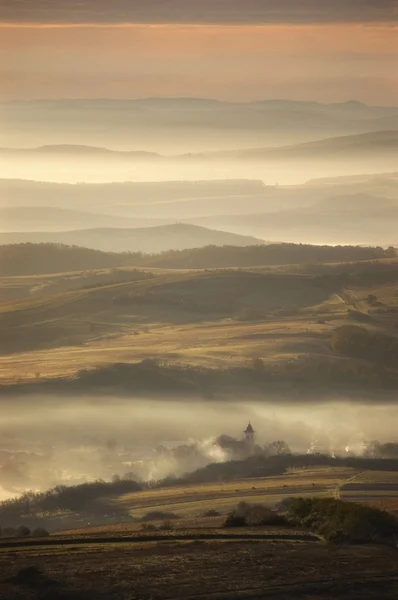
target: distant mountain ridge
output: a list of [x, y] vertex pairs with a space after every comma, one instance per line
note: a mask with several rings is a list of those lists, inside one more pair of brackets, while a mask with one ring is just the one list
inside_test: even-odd
[[0, 233], [0, 244], [33, 243], [58, 243], [73, 246], [79, 246], [109, 252], [141, 252], [151, 254], [174, 249], [179, 250], [209, 246], [244, 246], [265, 244], [264, 240], [258, 238], [209, 229], [197, 225], [180, 223], [171, 225], [133, 229], [111, 228], [96, 228], [71, 231], [51, 232], [24, 232]]
[[98, 227], [110, 227], [127, 228], [146, 227], [160, 225], [165, 223], [165, 219], [147, 218], [140, 217], [130, 218], [123, 216], [104, 214], [97, 212], [88, 212], [51, 206], [17, 206], [13, 207], [0, 207], [0, 232], [17, 232], [40, 231], [44, 232], [67, 231], [73, 229], [86, 229]]
[[71, 144], [45, 145], [32, 148], [0, 148], [0, 155], [17, 154], [37, 156], [51, 154], [58, 156], [71, 155], [98, 156], [146, 159], [170, 159], [174, 160], [204, 158], [238, 158], [254, 159], [258, 158], [273, 159], [287, 159], [313, 156], [314, 151], [319, 158], [319, 153], [332, 154], [338, 152], [390, 151], [394, 152], [398, 151], [398, 129], [396, 130], [387, 130], [344, 136], [333, 137], [292, 145], [277, 147], [272, 147], [241, 149], [219, 152], [203, 152], [199, 154], [191, 154], [163, 156], [155, 152], [118, 150], [94, 146]]
[[398, 129], [389, 131], [379, 131], [346, 136], [335, 137], [288, 146], [284, 146], [276, 148], [257, 148], [225, 152], [205, 153], [206, 157], [218, 158], [251, 159], [249, 160], [262, 159], [280, 160], [284, 159], [288, 160], [306, 158], [310, 157], [317, 159], [327, 156], [332, 158], [341, 154], [354, 157], [354, 153], [359, 155], [370, 152], [374, 152], [398, 153]]
[[[282, 100], [269, 100], [241, 103], [236, 103], [197, 98], [94, 99], [75, 100], [44, 100], [3, 102], [0, 106], [2, 117], [7, 124], [7, 132], [0, 132], [0, 146], [17, 147], [22, 129], [27, 146], [34, 146], [61, 143], [124, 148], [131, 147], [131, 140], [140, 140], [139, 150], [164, 154], [180, 154], [213, 150], [229, 150], [240, 148], [269, 147], [275, 145], [289, 145], [334, 136], [364, 133], [373, 131], [398, 129], [398, 107], [368, 106], [356, 101], [331, 104]], [[83, 120], [85, 125], [83, 133], [81, 126]]]

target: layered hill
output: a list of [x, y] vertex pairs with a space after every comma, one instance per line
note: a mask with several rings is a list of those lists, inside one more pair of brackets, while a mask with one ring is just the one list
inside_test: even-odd
[[236, 214], [212, 216], [193, 219], [193, 222], [204, 225], [208, 225], [260, 236], [266, 239], [281, 240], [287, 240], [298, 243], [311, 243], [319, 244], [321, 241], [328, 244], [367, 244], [387, 245], [396, 238], [395, 232], [398, 224], [398, 195], [394, 198], [388, 198], [364, 193], [332, 195], [311, 205], [268, 213]]
[[40, 231], [44, 232], [67, 231], [73, 229], [85, 229], [99, 227], [116, 227], [125, 228], [129, 226], [133, 228], [161, 224], [165, 220], [153, 218], [131, 218], [115, 215], [102, 214], [99, 212], [86, 212], [82, 210], [76, 210], [51, 206], [12, 206], [0, 208], [0, 232], [27, 232]]
[[217, 231], [194, 225], [181, 223], [154, 227], [145, 227], [133, 229], [97, 228], [82, 230], [49, 232], [0, 233], [0, 244], [31, 243], [55, 243], [79, 246], [110, 252], [130, 252], [157, 253], [172, 249], [180, 250], [190, 248], [197, 248], [211, 245], [218, 246], [230, 245], [235, 246], [243, 246], [256, 245], [264, 243], [262, 239], [221, 231]]
[[[357, 102], [331, 104], [278, 100], [242, 103], [233, 103], [194, 98], [101, 99], [39, 100], [27, 102], [15, 101], [1, 104], [1, 111], [7, 127], [0, 136], [0, 146], [17, 147], [22, 132], [28, 146], [56, 144], [61, 140], [63, 144], [79, 144], [122, 148], [131, 147], [131, 140], [140, 139], [140, 146], [134, 149], [165, 154], [233, 149], [240, 147], [252, 147], [291, 144], [334, 136], [385, 130], [398, 129], [398, 107], [370, 106]], [[84, 121], [84, 134], [81, 126]]]
[[380, 131], [361, 134], [329, 138], [295, 145], [276, 148], [263, 148], [239, 150], [230, 152], [208, 154], [207, 156], [217, 159], [228, 158], [239, 160], [284, 160], [288, 161], [313, 159], [320, 160], [328, 159], [333, 160], [344, 158], [351, 160], [357, 158], [372, 156], [378, 158], [389, 156], [396, 156], [398, 151], [398, 130]]
[[396, 253], [394, 249], [385, 250], [379, 247], [327, 246], [318, 246], [290, 244], [280, 244], [258, 245], [244, 247], [234, 246], [217, 247], [213, 246], [178, 251], [174, 250], [158, 254], [126, 253], [111, 253], [82, 247], [45, 243], [39, 244], [25, 243], [23, 244], [0, 245], [0, 277], [52, 274], [60, 274], [70, 272], [83, 272], [87, 270], [100, 270], [121, 267], [142, 267], [150, 269], [203, 269], [239, 267], [243, 268], [272, 266], [354, 262], [395, 258]]
[[189, 180], [218, 179], [221, 173], [225, 179], [262, 179], [269, 184], [277, 182], [285, 184], [290, 182], [297, 183], [313, 177], [315, 168], [318, 176], [343, 175], [352, 175], [360, 169], [377, 172], [395, 169], [398, 140], [398, 129], [383, 130], [347, 136], [325, 138], [293, 145], [275, 146], [271, 137], [263, 147], [257, 145], [246, 149], [241, 140], [233, 149], [213, 151], [211, 145], [206, 150], [199, 153], [176, 154], [170, 149], [161, 155], [143, 150], [121, 150], [82, 145], [49, 145], [29, 149], [1, 148], [0, 155], [4, 176], [9, 178], [37, 179], [74, 182], [138, 181], [155, 180], [155, 181], [185, 179]]

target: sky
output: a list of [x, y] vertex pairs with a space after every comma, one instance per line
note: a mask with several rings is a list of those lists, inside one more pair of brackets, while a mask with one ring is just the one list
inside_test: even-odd
[[247, 101], [274, 98], [336, 102], [354, 99], [370, 104], [398, 105], [398, 0], [217, 0], [0, 0], [0, 100], [48, 98], [79, 98], [100, 97], [129, 98], [155, 96], [204, 97], [233, 101]]

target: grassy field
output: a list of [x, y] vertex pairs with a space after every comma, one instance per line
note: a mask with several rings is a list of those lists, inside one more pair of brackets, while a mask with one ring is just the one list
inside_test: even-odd
[[210, 509], [230, 510], [241, 500], [270, 504], [292, 495], [331, 496], [347, 482], [364, 482], [378, 486], [381, 482], [397, 480], [397, 473], [365, 472], [348, 468], [318, 467], [293, 470], [282, 476], [246, 479], [232, 482], [177, 486], [155, 490], [146, 490], [113, 498], [114, 502], [138, 518], [153, 509], [176, 512], [182, 515], [165, 527], [163, 522], [153, 522], [154, 530], [145, 530], [140, 522], [65, 529], [43, 539], [0, 539], [1, 600], [182, 600], [242, 600], [283, 600], [293, 598], [305, 600], [356, 600], [395, 599], [398, 593], [397, 548], [379, 545], [365, 546], [328, 546], [317, 536], [290, 526], [222, 528], [225, 515], [204, 518], [203, 512]]
[[320, 495], [332, 496], [334, 488], [357, 473], [352, 469], [328, 468], [306, 469], [292, 472], [282, 476], [250, 479], [219, 483], [210, 483], [195, 485], [175, 486], [163, 489], [146, 490], [131, 494], [124, 495], [117, 499], [117, 503], [129, 511], [132, 516], [140, 518], [152, 509], [174, 512], [185, 517], [198, 517], [208, 510], [213, 509], [225, 513], [233, 508], [241, 500], [253, 503], [260, 503], [273, 506], [286, 497], [294, 495]]
[[[0, 383], [34, 379], [39, 372], [42, 378], [74, 375], [83, 366], [88, 368], [115, 362], [137, 362], [149, 357], [172, 362], [179, 362], [210, 367], [230, 366], [246, 364], [254, 357], [261, 358], [271, 364], [292, 360], [303, 351], [318, 354], [330, 354], [327, 344], [327, 335], [330, 331], [330, 325], [319, 325], [302, 318], [243, 323], [230, 318], [215, 322], [205, 322], [189, 324], [140, 323], [138, 314], [131, 316], [131, 325], [90, 320], [94, 324], [116, 330], [99, 336], [92, 333], [91, 339], [79, 344], [64, 345], [54, 348], [27, 351], [0, 356]], [[76, 319], [67, 330], [70, 337], [77, 328], [88, 328], [88, 322], [82, 323]], [[46, 327], [57, 326], [55, 322], [46, 321]]]
[[289, 598], [328, 600], [335, 598], [350, 600], [382, 598], [388, 600], [395, 598], [398, 592], [398, 574], [395, 549], [378, 546], [330, 548], [320, 543], [308, 542], [252, 540], [237, 536], [234, 540], [192, 540], [177, 541], [170, 538], [155, 542], [127, 542], [119, 544], [57, 545], [48, 548], [23, 546], [12, 549], [0, 549], [0, 564], [1, 574], [0, 598], [6, 600], [84, 600], [104, 599], [111, 600], [147, 600], [174, 599], [195, 600], [204, 599], [221, 600], [254, 599], [281, 600]]
[[[369, 283], [364, 284], [366, 269], [361, 263], [350, 265], [322, 265], [317, 268], [323, 277], [333, 277], [330, 281], [314, 280], [315, 266], [292, 266], [245, 270], [232, 269], [222, 270], [173, 271], [156, 269], [143, 271], [141, 275], [132, 269], [122, 269], [72, 273], [33, 277], [10, 277], [0, 279], [0, 327], [2, 334], [0, 341], [0, 384], [7, 385], [41, 379], [73, 376], [80, 369], [120, 362], [138, 362], [147, 358], [217, 368], [249, 365], [253, 358], [261, 358], [271, 370], [294, 362], [298, 359], [323, 361], [326, 366], [336, 360], [329, 348], [330, 335], [335, 327], [351, 322], [349, 311], [359, 310], [369, 315], [368, 328], [394, 334], [397, 317], [394, 312], [398, 307], [398, 283], [374, 283], [375, 276], [369, 276]], [[348, 269], [353, 271], [355, 281], [342, 287], [337, 278]], [[379, 306], [371, 308], [365, 299], [371, 293], [377, 297]], [[384, 266], [395, 267], [387, 261], [380, 261]], [[392, 270], [386, 274], [391, 279], [395, 276]]]
[[[48, 294], [35, 294], [0, 305], [0, 324], [3, 334], [0, 344], [0, 382], [4, 384], [32, 379], [73, 375], [77, 370], [114, 362], [134, 362], [150, 358], [214, 367], [240, 365], [245, 364], [253, 358], [261, 358], [271, 364], [292, 360], [302, 353], [320, 355], [329, 354], [327, 342], [331, 327], [344, 321], [347, 309], [345, 304], [294, 274], [291, 280], [282, 273], [271, 279], [263, 279], [261, 273], [231, 272], [191, 272], [157, 273], [151, 280], [130, 282]], [[64, 283], [64, 277], [54, 276], [47, 278], [37, 278], [37, 286], [49, 287]], [[32, 278], [10, 278], [2, 281], [3, 287], [13, 279], [15, 285], [32, 284]], [[319, 299], [328, 315], [328, 323], [319, 322]], [[277, 314], [286, 306], [293, 306], [288, 315]], [[70, 275], [69, 281], [83, 278], [83, 273]], [[117, 298], [128, 298], [127, 304], [116, 302]]]
[[388, 471], [365, 471], [353, 477], [353, 479], [345, 483], [341, 486], [339, 495], [342, 500], [347, 500], [355, 502], [367, 503], [384, 508], [393, 512], [397, 512], [398, 506], [398, 472]]

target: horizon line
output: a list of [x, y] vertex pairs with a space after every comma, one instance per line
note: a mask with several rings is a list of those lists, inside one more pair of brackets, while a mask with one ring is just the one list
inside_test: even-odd
[[187, 21], [168, 21], [162, 22], [144, 21], [124, 21], [106, 22], [92, 21], [70, 22], [53, 22], [23, 21], [19, 22], [11, 21], [0, 21], [0, 28], [22, 28], [52, 29], [63, 28], [67, 29], [94, 28], [102, 29], [119, 28], [139, 28], [141, 27], [158, 29], [170, 27], [203, 28], [243, 28], [294, 27], [331, 27], [342, 26], [369, 29], [378, 27], [391, 29], [398, 28], [398, 21], [390, 21], [386, 20], [376, 21], [357, 20], [315, 21], [264, 21], [258, 22], [244, 21], [240, 22], [234, 21], [217, 22], [211, 21], [195, 21], [191, 22]]
[[53, 97], [40, 97], [25, 99], [16, 97], [8, 100], [0, 100], [0, 104], [10, 104], [16, 102], [24, 104], [38, 102], [82, 102], [86, 101], [125, 102], [167, 101], [204, 101], [222, 104], [230, 104], [243, 105], [269, 103], [273, 103], [312, 104], [323, 106], [334, 106], [354, 104], [369, 108], [398, 108], [397, 104], [369, 104], [363, 101], [352, 98], [345, 100], [330, 102], [324, 102], [317, 100], [308, 99], [306, 100], [292, 99], [280, 97], [263, 98], [250, 100], [225, 100], [213, 97], [203, 96], [133, 96], [119, 97], [95, 96]]

